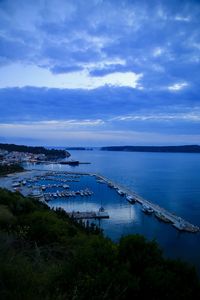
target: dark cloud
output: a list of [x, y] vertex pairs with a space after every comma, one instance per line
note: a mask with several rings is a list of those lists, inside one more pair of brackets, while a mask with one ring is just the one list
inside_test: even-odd
[[[151, 67], [156, 63], [169, 75], [173, 66], [180, 62], [184, 65], [187, 61], [186, 71], [190, 66], [189, 60], [193, 57], [199, 57], [199, 50], [198, 46], [200, 41], [199, 29], [200, 4], [196, 1], [148, 1], [87, 1], [87, 3], [80, 1], [61, 0], [57, 1], [51, 0], [47, 6], [45, 1], [15, 1], [7, 0], [0, 3], [1, 26], [3, 35], [1, 39], [1, 59], [10, 62], [18, 60], [22, 60], [47, 67], [54, 72], [58, 73], [60, 68], [62, 73], [71, 69], [80, 70], [81, 66], [88, 68], [85, 64], [90, 63], [94, 64], [103, 60], [111, 60], [117, 57], [126, 60], [126, 70], [150, 74], [149, 69], [151, 69], [151, 77], [155, 76], [158, 86], [157, 71]], [[109, 72], [108, 68], [101, 68], [97, 67], [90, 70], [90, 74], [101, 76]], [[163, 47], [163, 53], [156, 57], [152, 55], [155, 47]], [[122, 65], [116, 66], [116, 71], [122, 70]], [[177, 73], [178, 78], [182, 77]]]
[[190, 112], [195, 108], [200, 108], [200, 104], [197, 92], [190, 96], [190, 92], [180, 93], [175, 94], [169, 91], [150, 92], [135, 90], [128, 88], [119, 88], [107, 87], [90, 90], [51, 89], [27, 87], [28, 88], [18, 88], [0, 89], [0, 114], [1, 122], [6, 122], [33, 121], [59, 119], [59, 120], [72, 119], [101, 118], [110, 119], [122, 115], [132, 114], [139, 115], [143, 115], [154, 114], [152, 115], [179, 113]]
[[[120, 72], [126, 72], [131, 71], [130, 66], [124, 66], [120, 64], [113, 64], [111, 65], [102, 67], [104, 68], [99, 68], [91, 70], [90, 73], [91, 76], [104, 76], [111, 73]], [[136, 71], [134, 70], [132, 70], [132, 71]]]
[[186, 134], [198, 133], [199, 127], [198, 115], [200, 107], [200, 78], [199, 74], [200, 64], [200, 2], [183, 0], [171, 1], [143, 0], [139, 1], [101, 0], [82, 1], [62, 0], [38, 0], [30, 1], [20, 0], [16, 1], [5, 0], [0, 2], [0, 65], [5, 67], [17, 63], [27, 66], [36, 65], [49, 70], [55, 75], [83, 71], [93, 80], [97, 78], [101, 80], [103, 76], [119, 72], [123, 73], [132, 72], [142, 75], [136, 89], [123, 87], [119, 88], [106, 86], [97, 89], [87, 90], [88, 84], [85, 89], [53, 89], [28, 87], [24, 88], [0, 88], [0, 113], [1, 123], [12, 123], [76, 119], [83, 120], [87, 118], [104, 120], [108, 129], [113, 130], [118, 130], [122, 129], [163, 133]]

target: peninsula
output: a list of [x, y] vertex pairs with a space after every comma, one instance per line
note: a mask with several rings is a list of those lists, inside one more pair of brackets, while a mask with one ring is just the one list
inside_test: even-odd
[[69, 152], [65, 150], [49, 149], [48, 149], [44, 147], [37, 147], [21, 145], [9, 144], [0, 143], [0, 149], [5, 151], [12, 152], [19, 152], [37, 154], [42, 154], [46, 156], [49, 159], [65, 158], [70, 156], [70, 154]]
[[99, 150], [106, 151], [115, 151], [134, 152], [163, 152], [168, 153], [166, 152], [173, 153], [200, 153], [200, 146], [198, 145], [184, 145], [180, 146], [111, 146], [103, 147]]

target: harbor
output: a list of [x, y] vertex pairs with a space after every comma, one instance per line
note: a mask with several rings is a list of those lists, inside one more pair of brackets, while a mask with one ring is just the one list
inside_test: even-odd
[[[96, 184], [100, 186], [104, 184], [108, 186], [112, 191], [112, 189], [122, 198], [131, 204], [137, 203], [141, 205], [144, 213], [148, 215], [154, 215], [156, 219], [162, 222], [167, 223], [179, 231], [184, 231], [190, 233], [194, 233], [199, 232], [199, 227], [194, 225], [173, 213], [172, 213], [156, 204], [149, 201], [140, 196], [130, 189], [120, 184], [115, 182], [100, 174], [88, 172], [54, 171], [37, 170], [32, 172], [30, 171], [24, 172], [22, 176], [7, 176], [5, 187], [11, 190], [17, 190], [26, 196], [32, 196], [48, 203], [60, 199], [63, 201], [70, 201], [67, 199], [77, 197], [82, 199], [86, 197], [92, 197], [93, 191], [88, 187], [84, 185], [80, 189], [70, 188], [69, 184], [79, 184], [82, 177], [87, 176], [95, 179]], [[69, 215], [77, 219], [108, 218], [109, 216], [107, 212], [99, 214], [98, 210], [94, 211], [77, 211], [69, 212]]]

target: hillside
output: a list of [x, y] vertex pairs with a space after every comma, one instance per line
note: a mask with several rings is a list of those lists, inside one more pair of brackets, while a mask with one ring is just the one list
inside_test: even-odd
[[47, 300], [52, 299], [67, 300], [72, 299], [83, 300], [142, 299], [165, 299], [200, 299], [199, 280], [194, 268], [182, 262], [164, 258], [160, 249], [155, 241], [148, 241], [141, 235], [132, 235], [122, 238], [117, 245], [103, 236], [95, 225], [85, 225], [76, 223], [62, 210], [53, 211], [48, 206], [32, 199], [22, 197], [19, 193], [13, 193], [0, 188], [0, 299], [36, 300], [40, 299]]
[[69, 157], [70, 155], [70, 153], [64, 150], [49, 149], [42, 147], [37, 147], [21, 145], [10, 144], [6, 144], [0, 143], [0, 149], [10, 151], [26, 152], [36, 154], [45, 154], [49, 159], [54, 158], [62, 158]]
[[102, 147], [101, 150], [106, 151], [118, 151], [137, 152], [163, 152], [182, 153], [200, 153], [200, 146], [198, 145], [185, 145], [181, 146], [114, 146]]

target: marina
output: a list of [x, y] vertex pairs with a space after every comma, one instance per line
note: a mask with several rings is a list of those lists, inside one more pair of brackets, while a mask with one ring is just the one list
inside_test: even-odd
[[[28, 195], [33, 195], [39, 199], [42, 193], [41, 199], [47, 202], [52, 201], [59, 198], [66, 200], [71, 197], [71, 198], [80, 197], [87, 197], [93, 195], [93, 191], [87, 187], [80, 189], [74, 190], [76, 189], [70, 190], [70, 186], [66, 184], [66, 182], [79, 183], [82, 176], [90, 176], [95, 178], [97, 184], [104, 184], [118, 193], [120, 197], [125, 198], [130, 204], [139, 203], [142, 207], [142, 211], [146, 214], [153, 215], [160, 221], [171, 224], [175, 228], [179, 231], [183, 231], [191, 233], [199, 232], [199, 227], [194, 225], [173, 213], [172, 213], [156, 204], [153, 203], [143, 198], [130, 189], [115, 182], [100, 174], [88, 172], [74, 172], [56, 171], [52, 171], [44, 172], [43, 170], [42, 174], [38, 173], [34, 177], [28, 178], [22, 178], [21, 181], [17, 181], [15, 177], [10, 188], [16, 190], [20, 189], [23, 194]], [[84, 219], [97, 218], [99, 213], [90, 211], [92, 212], [82, 212], [76, 213], [74, 211], [74, 215], [77, 218]], [[49, 183], [49, 181], [54, 181], [54, 183]], [[54, 190], [50, 191], [53, 187]]]

